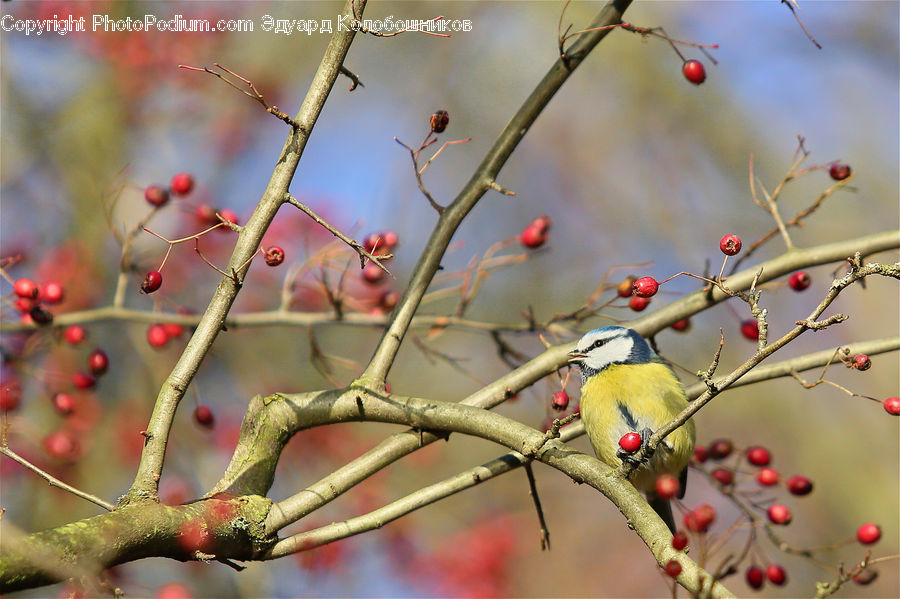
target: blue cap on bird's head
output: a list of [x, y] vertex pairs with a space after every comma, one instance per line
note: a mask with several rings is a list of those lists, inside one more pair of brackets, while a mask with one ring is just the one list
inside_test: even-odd
[[573, 351], [569, 353], [569, 362], [578, 364], [585, 379], [613, 364], [640, 364], [652, 361], [655, 355], [647, 342], [642, 336], [632, 329], [618, 326], [608, 326], [591, 330], [581, 338]]

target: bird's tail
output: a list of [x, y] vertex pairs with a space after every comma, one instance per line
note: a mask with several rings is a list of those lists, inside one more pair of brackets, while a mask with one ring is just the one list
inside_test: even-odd
[[670, 501], [659, 497], [654, 493], [647, 493], [647, 500], [649, 504], [665, 523], [673, 534], [676, 532], [676, 527]]

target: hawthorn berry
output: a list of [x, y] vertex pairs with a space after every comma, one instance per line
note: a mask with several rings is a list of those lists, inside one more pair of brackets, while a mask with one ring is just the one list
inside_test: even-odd
[[98, 348], [91, 353], [88, 358], [88, 368], [94, 376], [100, 376], [108, 370], [109, 364], [109, 359], [107, 355], [103, 350]]
[[771, 583], [779, 586], [784, 585], [787, 579], [785, 570], [782, 566], [775, 564], [771, 564], [766, 569], [766, 576]]
[[757, 472], [756, 479], [759, 484], [763, 486], [772, 486], [778, 484], [779, 474], [775, 469], [764, 467]]
[[633, 276], [629, 276], [617, 286], [617, 295], [622, 298], [629, 297], [633, 295], [633, 285], [637, 278]]
[[542, 231], [537, 227], [530, 223], [520, 234], [520, 241], [525, 248], [534, 249], [541, 247], [547, 241], [547, 235], [546, 231]]
[[792, 519], [792, 513], [787, 507], [782, 504], [772, 504], [767, 510], [767, 516], [772, 523], [780, 525], [788, 525]]
[[195, 216], [201, 224], [210, 225], [216, 225], [219, 221], [216, 215], [216, 209], [212, 206], [205, 203], [200, 203], [195, 210]]
[[860, 573], [853, 577], [853, 581], [857, 584], [861, 586], [865, 586], [872, 583], [878, 576], [878, 572], [874, 570], [870, 569], [866, 569], [861, 571]]
[[762, 569], [756, 566], [750, 566], [745, 573], [745, 578], [748, 585], [752, 588], [757, 590], [763, 587], [764, 581], [764, 573]]
[[[239, 222], [237, 214], [233, 211], [229, 209], [223, 209], [218, 212], [218, 214], [221, 218], [230, 223], [237, 225]], [[230, 228], [226, 227], [220, 227], [220, 230], [230, 231]], [[217, 218], [217, 222], [219, 222]]]
[[192, 190], [194, 186], [194, 180], [191, 174], [187, 173], [180, 173], [173, 176], [170, 182], [170, 189], [172, 194], [178, 196], [183, 196], [189, 194]]
[[284, 250], [278, 246], [272, 246], [264, 250], [264, 257], [267, 265], [273, 267], [280, 265], [284, 261], [285, 255]]
[[677, 550], [683, 550], [688, 544], [688, 537], [686, 533], [682, 530], [678, 530], [673, 536], [672, 543], [672, 547]]
[[684, 62], [682, 69], [684, 77], [690, 82], [696, 85], [700, 85], [705, 81], [706, 77], [705, 67], [700, 61], [693, 59]]
[[682, 571], [682, 566], [677, 560], [671, 559], [665, 565], [665, 570], [666, 574], [673, 578], [677, 578], [677, 577]]
[[766, 448], [759, 446], [755, 446], [748, 449], [746, 453], [747, 459], [749, 463], [755, 466], [767, 466], [771, 461], [771, 454]]
[[64, 290], [61, 284], [55, 281], [51, 281], [39, 286], [39, 295], [42, 301], [49, 304], [56, 304], [62, 301], [64, 297]]
[[876, 543], [881, 537], [881, 529], [877, 524], [871, 523], [867, 523], [860, 526], [857, 531], [857, 538], [860, 543], [867, 545]]
[[656, 294], [658, 290], [659, 284], [653, 277], [645, 276], [634, 281], [633, 288], [633, 295], [643, 298], [649, 298]]
[[788, 491], [792, 494], [798, 496], [803, 496], [812, 492], [813, 488], [813, 484], [807, 477], [799, 475], [790, 477], [786, 484]]
[[50, 433], [43, 440], [43, 445], [48, 454], [59, 459], [72, 459], [78, 456], [80, 452], [80, 445], [78, 440], [72, 432], [65, 430], [61, 430]]
[[698, 463], [703, 463], [707, 461], [709, 457], [709, 453], [708, 449], [704, 446], [697, 445], [694, 449], [693, 456], [693, 460]]
[[148, 294], [155, 292], [161, 287], [162, 281], [162, 277], [159, 271], [154, 270], [147, 273], [140, 287], [143, 293]]
[[34, 322], [39, 325], [46, 325], [52, 323], [53, 319], [53, 314], [41, 306], [40, 305], [34, 305], [31, 309], [28, 314]]
[[729, 456], [733, 450], [733, 443], [728, 439], [715, 439], [709, 446], [709, 454], [713, 459], [720, 460]]
[[657, 496], [663, 499], [670, 499], [674, 497], [680, 492], [681, 486], [678, 478], [671, 474], [666, 473], [657, 477], [655, 483], [655, 490]]
[[184, 585], [180, 583], [168, 583], [159, 587], [153, 599], [193, 599], [193, 596], [188, 588]]
[[900, 398], [896, 397], [891, 397], [883, 400], [883, 407], [889, 414], [894, 415], [900, 415]]
[[20, 297], [16, 297], [14, 301], [14, 306], [21, 314], [25, 315], [29, 314], [32, 309], [36, 306], [36, 300], [29, 299]]
[[385, 290], [379, 298], [379, 306], [386, 312], [390, 312], [395, 308], [401, 297], [399, 292], [392, 290]]
[[788, 283], [791, 288], [796, 291], [802, 291], [809, 287], [811, 279], [806, 271], [797, 271], [789, 277]]
[[634, 311], [643, 311], [651, 302], [651, 298], [647, 297], [641, 297], [634, 295], [629, 299], [629, 307]]
[[69, 344], [76, 345], [81, 343], [86, 339], [87, 335], [86, 330], [80, 325], [69, 325], [64, 331], [64, 338]]
[[831, 178], [837, 181], [843, 180], [847, 178], [851, 175], [852, 171], [850, 165], [837, 163], [833, 165], [829, 168], [829, 174]]
[[196, 422], [200, 425], [207, 428], [212, 428], [214, 425], [214, 416], [212, 411], [208, 406], [202, 405], [198, 405], [195, 409], [193, 415]]
[[386, 279], [386, 274], [375, 262], [368, 262], [362, 271], [362, 278], [367, 284], [374, 285], [382, 283]]
[[164, 326], [160, 324], [151, 324], [147, 331], [147, 340], [150, 346], [157, 349], [165, 346], [169, 340], [169, 336]]
[[672, 324], [671, 327], [674, 330], [678, 332], [685, 332], [689, 330], [691, 326], [691, 322], [689, 318], [685, 318]]
[[156, 207], [160, 207], [166, 204], [170, 197], [169, 191], [163, 187], [158, 185], [151, 185], [145, 189], [144, 196], [145, 200], [150, 204]]
[[685, 527], [694, 532], [706, 532], [712, 524], [716, 517], [716, 511], [714, 507], [709, 504], [704, 503], [685, 514], [684, 521]]
[[717, 482], [723, 486], [727, 486], [733, 483], [734, 479], [734, 472], [727, 468], [717, 468], [712, 471], [711, 475]]
[[759, 337], [759, 330], [758, 321], [755, 319], [748, 319], [743, 321], [742, 321], [740, 326], [741, 334], [747, 339], [753, 341], [757, 341]]
[[737, 235], [731, 234], [727, 234], [721, 238], [719, 246], [722, 253], [728, 256], [733, 256], [740, 252], [742, 245], [741, 239]]
[[555, 410], [560, 411], [565, 410], [568, 406], [570, 399], [568, 394], [563, 390], [554, 393], [552, 397], [551, 405]]
[[170, 339], [178, 338], [182, 335], [184, 331], [184, 327], [182, 325], [174, 323], [163, 323], [161, 325]]
[[52, 397], [52, 403], [55, 410], [61, 414], [66, 415], [72, 414], [75, 409], [75, 404], [74, 399], [71, 394], [59, 392]]
[[630, 454], [634, 453], [640, 449], [642, 442], [640, 435], [635, 432], [629, 432], [621, 437], [618, 443], [622, 450]]
[[15, 378], [4, 376], [2, 382], [0, 382], [0, 411], [10, 411], [15, 409], [19, 406], [21, 398], [21, 383]]
[[30, 279], [24, 278], [19, 278], [14, 283], [14, 293], [21, 298], [30, 299], [36, 299], [39, 294], [39, 288], [37, 284]]
[[84, 372], [79, 371], [72, 374], [72, 384], [79, 389], [88, 389], [93, 388], [96, 384], [96, 380], [94, 376]]
[[444, 132], [449, 122], [449, 113], [445, 110], [438, 110], [430, 116], [430, 124], [432, 132], [436, 133], [440, 133]]
[[850, 367], [856, 369], [860, 371], [864, 371], [868, 370], [871, 366], [871, 360], [867, 355], [863, 354], [856, 354], [851, 358], [851, 362]]

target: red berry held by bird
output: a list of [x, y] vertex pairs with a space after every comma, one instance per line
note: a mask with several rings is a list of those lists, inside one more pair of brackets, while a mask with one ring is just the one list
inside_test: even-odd
[[788, 525], [792, 519], [792, 513], [787, 507], [782, 504], [772, 504], [767, 511], [767, 516], [772, 523], [780, 525]]
[[696, 85], [702, 84], [706, 78], [705, 66], [698, 60], [691, 59], [684, 62], [682, 69], [684, 77], [690, 82]]
[[732, 234], [727, 234], [721, 238], [719, 246], [722, 253], [728, 256], [733, 256], [740, 252], [742, 245], [740, 238], [736, 235]]
[[771, 454], [766, 448], [759, 446], [748, 448], [746, 455], [749, 463], [755, 466], [767, 466], [771, 461]]
[[162, 281], [162, 277], [160, 272], [154, 270], [147, 273], [140, 287], [143, 293], [148, 294], [155, 292], [161, 287]]
[[802, 291], [809, 287], [811, 280], [808, 274], [804, 271], [797, 271], [789, 277], [788, 283], [791, 288], [796, 291]]
[[214, 425], [214, 416], [212, 411], [208, 406], [202, 405], [198, 405], [195, 409], [193, 415], [196, 422], [200, 425], [206, 428], [212, 428]]
[[666, 473], [657, 477], [655, 483], [655, 490], [657, 496], [663, 499], [671, 499], [677, 495], [680, 491], [681, 486], [678, 478], [671, 474]]
[[638, 297], [644, 298], [648, 298], [653, 296], [657, 293], [659, 285], [657, 281], [653, 277], [645, 276], [634, 281], [633, 286], [633, 294]]
[[14, 293], [21, 298], [30, 299], [36, 299], [39, 294], [39, 288], [37, 284], [30, 279], [24, 278], [19, 278], [14, 283]]
[[629, 453], [634, 453], [641, 447], [642, 441], [640, 435], [635, 432], [629, 432], [622, 436], [619, 441], [619, 445], [623, 451]]
[[172, 194], [178, 196], [184, 196], [188, 194], [193, 190], [194, 184], [194, 178], [188, 173], [180, 173], [173, 176], [170, 182], [170, 189]]
[[160, 207], [166, 204], [170, 197], [169, 191], [163, 187], [158, 185], [151, 185], [145, 189], [144, 196], [146, 202], [156, 207]]
[[264, 258], [267, 265], [273, 267], [280, 265], [284, 261], [285, 255], [284, 250], [278, 246], [272, 246], [264, 250]]
[[552, 397], [551, 405], [555, 410], [560, 411], [565, 410], [568, 406], [570, 399], [568, 394], [563, 390], [554, 393]]
[[881, 537], [881, 529], [877, 524], [871, 523], [867, 523], [860, 526], [857, 531], [857, 538], [860, 543], [867, 545], [876, 543]]
[[88, 368], [94, 376], [100, 376], [108, 370], [109, 364], [109, 359], [107, 355], [103, 350], [98, 348], [91, 353], [88, 358]]
[[799, 475], [790, 477], [786, 484], [788, 490], [792, 495], [801, 496], [807, 495], [813, 491], [813, 484], [807, 477]]
[[850, 165], [844, 164], [833, 164], [829, 169], [829, 174], [833, 180], [840, 181], [846, 179], [851, 175], [852, 171]]
[[890, 414], [895, 416], [900, 415], [900, 398], [896, 397], [891, 397], [883, 400], [883, 406], [886, 412]]

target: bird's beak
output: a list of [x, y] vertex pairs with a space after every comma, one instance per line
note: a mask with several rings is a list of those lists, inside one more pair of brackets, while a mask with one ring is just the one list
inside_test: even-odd
[[577, 351], [577, 350], [573, 350], [568, 353], [569, 358], [568, 363], [579, 363], [582, 359], [586, 357], [586, 354]]

